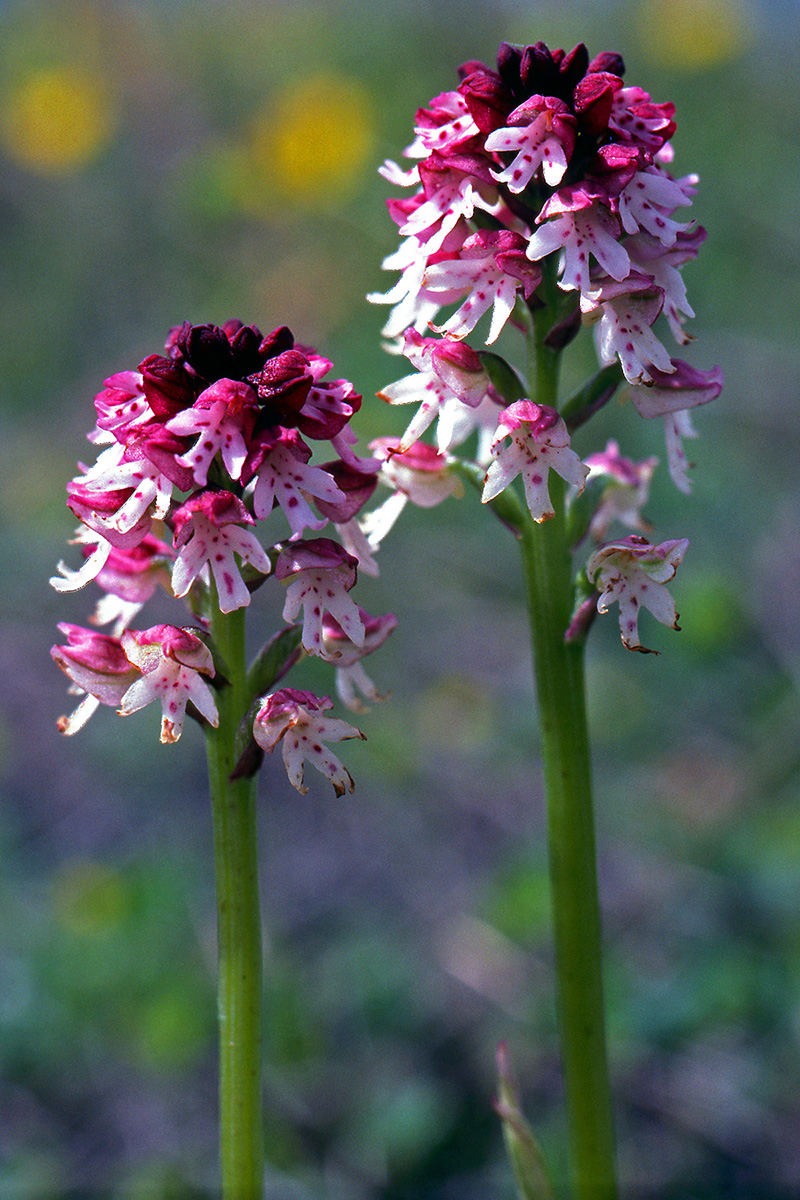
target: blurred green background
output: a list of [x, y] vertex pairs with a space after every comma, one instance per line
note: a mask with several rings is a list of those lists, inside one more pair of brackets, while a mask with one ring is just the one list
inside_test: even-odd
[[[800, 1195], [800, 567], [798, 274], [798, 4], [730, 0], [639, 0], [629, 3], [322, 2], [31, 0], [0, 4], [0, 555], [0, 1195], [5, 1200], [174, 1200], [215, 1195], [214, 886], [201, 737], [190, 727], [177, 747], [160, 747], [151, 709], [124, 722], [103, 709], [74, 741], [57, 737], [54, 720], [70, 703], [48, 653], [58, 620], [84, 621], [95, 596], [58, 597], [46, 584], [73, 526], [63, 502], [103, 378], [160, 349], [172, 324], [241, 318], [267, 329], [286, 322], [366, 395], [358, 428], [364, 438], [402, 428], [406, 415], [369, 398], [405, 371], [379, 347], [384, 310], [367, 306], [364, 293], [389, 287], [379, 263], [397, 245], [376, 166], [409, 143], [414, 109], [454, 83], [462, 60], [492, 59], [501, 40], [621, 51], [630, 83], [677, 103], [676, 171], [702, 176], [693, 214], [710, 232], [706, 247], [685, 272], [697, 318], [692, 363], [726, 369], [724, 396], [697, 415], [694, 494], [683, 497], [659, 471], [647, 511], [660, 538], [688, 536], [692, 545], [674, 586], [683, 633], [642, 624], [659, 657], [626, 654], [613, 615], [596, 625], [589, 654], [611, 1041], [626, 1198], [772, 1200]], [[297, 796], [278, 762], [264, 765], [261, 813], [265, 923], [269, 1200], [512, 1200], [492, 1103], [496, 1042], [507, 1038], [530, 1116], [558, 1173], [562, 1142], [542, 810], [524, 613], [514, 544], [474, 502], [409, 514], [384, 548], [381, 579], [360, 581], [360, 599], [371, 612], [397, 611], [401, 626], [369, 667], [391, 700], [358, 720], [369, 740], [344, 747], [358, 791], [338, 802], [322, 779]], [[584, 453], [616, 435], [630, 456], [663, 455], [661, 427], [616, 406], [586, 430]], [[575, 348], [567, 374], [590, 370], [591, 347]], [[273, 628], [277, 610], [255, 618]]]

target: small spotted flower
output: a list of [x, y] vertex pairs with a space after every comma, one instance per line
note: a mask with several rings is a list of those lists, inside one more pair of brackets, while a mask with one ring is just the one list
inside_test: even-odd
[[68, 638], [66, 644], [52, 647], [51, 656], [71, 682], [70, 692], [84, 697], [72, 715], [60, 717], [56, 726], [62, 734], [70, 736], [79, 731], [101, 704], [117, 708], [127, 691], [140, 676], [140, 671], [127, 657], [118, 637], [103, 634], [67, 623], [59, 623], [58, 630]]
[[460, 339], [447, 336], [441, 339], [423, 338], [415, 329], [407, 329], [405, 336], [403, 353], [417, 369], [415, 373], [385, 387], [377, 396], [390, 404], [419, 403], [419, 409], [400, 440], [400, 449], [403, 453], [410, 448], [438, 417], [438, 449], [442, 454], [448, 450], [459, 430], [460, 419], [464, 406], [475, 409], [490, 392], [489, 380], [478, 354]]
[[652, 384], [655, 370], [668, 375], [674, 368], [669, 353], [653, 331], [652, 327], [663, 308], [664, 296], [660, 289], [654, 288], [651, 280], [645, 277], [635, 276], [622, 283], [606, 282], [581, 306], [590, 323], [595, 323], [595, 333], [599, 360], [607, 365], [618, 359], [626, 379], [633, 384]]
[[564, 421], [553, 408], [537, 405], [528, 400], [520, 400], [501, 412], [496, 435], [492, 445], [493, 460], [486, 474], [482, 500], [486, 503], [498, 496], [518, 475], [522, 474], [527, 505], [534, 520], [539, 523], [555, 516], [548, 490], [548, 472], [552, 469], [581, 493], [589, 471], [569, 444], [569, 435]]
[[618, 200], [618, 210], [624, 230], [628, 233], [635, 234], [641, 229], [645, 230], [667, 247], [671, 247], [679, 234], [688, 228], [688, 224], [680, 224], [668, 215], [677, 207], [691, 204], [691, 197], [687, 193], [686, 183], [695, 183], [696, 179], [684, 182], [673, 180], [657, 167], [652, 165], [641, 171], [637, 171], [621, 193]]
[[210, 569], [217, 589], [220, 611], [227, 613], [250, 604], [250, 593], [242, 577], [236, 557], [266, 575], [271, 571], [270, 558], [252, 531], [243, 526], [256, 524], [242, 501], [228, 491], [202, 491], [191, 497], [174, 513], [176, 558], [172, 574], [172, 589], [176, 597], [185, 596], [206, 566]]
[[251, 432], [257, 411], [257, 396], [252, 387], [241, 381], [222, 379], [217, 381], [199, 395], [193, 407], [178, 414], [166, 423], [166, 429], [182, 437], [196, 436], [197, 440], [192, 448], [179, 457], [178, 461], [190, 469], [195, 483], [200, 486], [206, 486], [209, 467], [218, 453], [232, 481], [239, 479], [248, 451], [247, 433]]
[[521, 235], [510, 230], [492, 231], [480, 230], [465, 241], [457, 259], [442, 260], [428, 267], [423, 277], [423, 284], [429, 291], [450, 293], [457, 290], [467, 291], [468, 295], [456, 312], [444, 324], [432, 326], [435, 331], [462, 338], [472, 331], [481, 317], [491, 308], [492, 313], [486, 345], [494, 343], [513, 312], [519, 291], [527, 301], [533, 296], [542, 279], [540, 267], [530, 264], [526, 255], [526, 241]]
[[491, 172], [497, 181], [506, 184], [512, 193], [517, 194], [525, 190], [537, 170], [541, 167], [544, 180], [550, 187], [557, 187], [561, 182], [574, 148], [576, 120], [565, 103], [557, 98], [537, 95], [524, 102], [509, 114], [507, 127], [493, 131], [485, 139], [485, 149], [494, 152], [512, 152], [517, 156], [502, 172]]
[[142, 674], [125, 692], [118, 710], [121, 716], [130, 715], [154, 701], [160, 702], [162, 710], [160, 742], [174, 744], [181, 736], [187, 703], [191, 701], [203, 717], [215, 728], [218, 724], [218, 714], [213, 694], [201, 676], [214, 677], [215, 670], [211, 653], [202, 641], [189, 630], [167, 625], [159, 625], [143, 631], [129, 630], [122, 634], [120, 642], [127, 658]]
[[334, 618], [328, 613], [323, 618], [323, 635], [327, 657], [335, 661], [337, 694], [349, 710], [356, 712], [364, 711], [366, 707], [359, 698], [358, 692], [375, 703], [386, 698], [378, 693], [374, 684], [364, 671], [361, 660], [381, 646], [397, 626], [397, 618], [392, 614], [376, 617], [369, 616], [364, 610], [359, 609], [365, 631], [365, 638], [360, 646], [353, 642]]
[[332, 504], [344, 501], [344, 496], [331, 475], [321, 467], [308, 464], [312, 453], [295, 430], [283, 430], [279, 436], [267, 435], [260, 441], [252, 452], [247, 469], [248, 476], [255, 471], [257, 475], [253, 493], [254, 514], [260, 519], [267, 519], [275, 503], [281, 508], [295, 537], [308, 528], [317, 531], [327, 525], [327, 517], [315, 514], [309, 503], [310, 497]]
[[463, 97], [456, 91], [450, 91], [433, 98], [428, 108], [421, 108], [417, 111], [414, 131], [416, 135], [415, 141], [405, 149], [405, 156], [412, 158], [425, 158], [434, 150], [445, 152], [461, 145], [480, 132]]
[[348, 594], [357, 579], [357, 560], [331, 539], [320, 538], [289, 545], [279, 553], [274, 576], [280, 580], [289, 580], [283, 614], [284, 620], [292, 622], [303, 611], [302, 645], [308, 653], [326, 659], [330, 657], [324, 641], [323, 618], [326, 612], [336, 619], [349, 638], [357, 645], [364, 645], [365, 629], [357, 604]]
[[665, 585], [673, 578], [689, 544], [687, 539], [666, 541], [655, 547], [643, 536], [633, 534], [619, 541], [606, 544], [598, 548], [588, 560], [586, 571], [590, 581], [595, 583], [600, 593], [597, 602], [598, 612], [605, 613], [615, 601], [619, 606], [619, 618], [622, 642], [628, 649], [651, 653], [639, 640], [638, 621], [641, 610], [645, 607], [662, 623], [674, 629], [679, 630], [676, 606]]
[[537, 218], [539, 227], [528, 241], [527, 256], [535, 262], [561, 249], [559, 286], [566, 290], [577, 290], [585, 294], [592, 290], [590, 275], [590, 259], [594, 258], [607, 274], [621, 282], [630, 274], [630, 258], [620, 239], [619, 223], [607, 204], [602, 203], [607, 197], [602, 189], [589, 184], [567, 186], [552, 195]]
[[304, 782], [304, 765], [307, 761], [331, 782], [338, 797], [355, 790], [351, 775], [336, 756], [323, 743], [364, 737], [363, 733], [347, 722], [323, 715], [334, 705], [328, 697], [319, 698], [310, 692], [291, 689], [282, 689], [263, 698], [253, 726], [253, 735], [260, 748], [272, 754], [281, 738], [283, 742], [282, 752], [290, 784], [303, 794], [309, 790]]
[[129, 430], [150, 420], [153, 415], [143, 389], [143, 377], [141, 371], [127, 371], [118, 373], [104, 380], [104, 389], [95, 396], [95, 406], [97, 413], [96, 428], [87, 436], [94, 445], [110, 444], [115, 440], [124, 440]]
[[650, 525], [643, 519], [641, 511], [648, 498], [650, 482], [658, 462], [654, 456], [637, 463], [621, 454], [617, 442], [613, 439], [608, 442], [604, 451], [587, 456], [584, 461], [589, 468], [589, 480], [600, 478], [607, 481], [602, 492], [599, 504], [591, 520], [589, 533], [598, 543], [603, 541], [612, 522], [616, 519], [629, 528], [645, 533], [650, 532]]

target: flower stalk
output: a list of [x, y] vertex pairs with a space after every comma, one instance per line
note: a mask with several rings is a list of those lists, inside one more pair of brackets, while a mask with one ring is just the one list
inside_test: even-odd
[[[602, 947], [592, 797], [590, 749], [586, 714], [583, 641], [565, 641], [573, 604], [572, 558], [566, 530], [564, 481], [553, 474], [549, 492], [556, 515], [538, 525], [527, 513], [519, 534], [529, 616], [543, 760], [557, 986], [556, 996], [566, 1097], [570, 1171], [575, 1200], [612, 1200], [617, 1195], [612, 1101], [607, 1060], [602, 978]], [[559, 358], [534, 334], [532, 352], [536, 367], [537, 402], [555, 407]]]
[[237, 732], [250, 704], [246, 689], [243, 608], [225, 615], [212, 603], [211, 632], [230, 675], [218, 694], [219, 726], [206, 728], [206, 746], [213, 817], [216, 880], [218, 971], [220, 1160], [223, 1200], [259, 1200], [263, 1193], [262, 1041], [262, 943], [258, 880], [255, 805], [257, 776], [231, 779], [236, 761]]

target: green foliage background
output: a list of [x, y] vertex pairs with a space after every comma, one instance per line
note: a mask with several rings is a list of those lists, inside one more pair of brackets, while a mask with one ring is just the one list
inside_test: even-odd
[[[404, 423], [370, 396], [403, 372], [379, 347], [384, 310], [365, 305], [364, 293], [389, 286], [379, 264], [397, 242], [375, 167], [409, 143], [414, 109], [454, 83], [460, 61], [492, 58], [500, 39], [622, 51], [629, 81], [677, 104], [676, 171], [702, 176], [693, 214], [710, 231], [706, 247], [686, 271], [698, 339], [692, 362], [726, 369], [724, 396], [698, 415], [693, 497], [677, 494], [661, 468], [648, 509], [659, 537], [689, 536], [692, 545], [675, 585], [683, 632], [646, 626], [660, 657], [625, 654], [612, 615], [594, 629], [589, 660], [611, 1035], [625, 1195], [695, 1200], [800, 1194], [800, 917], [798, 403], [797, 5], [720, 0], [591, 4], [382, 2], [225, 3], [26, 0], [0, 5], [0, 784], [0, 1191], [5, 1200], [181, 1200], [215, 1194], [214, 942], [210, 826], [199, 734], [189, 728], [178, 747], [160, 747], [152, 710], [123, 721], [102, 710], [77, 739], [59, 739], [54, 720], [70, 704], [48, 654], [58, 620], [84, 621], [93, 597], [58, 598], [45, 583], [73, 527], [63, 502], [103, 378], [160, 348], [170, 325], [239, 318], [267, 329], [286, 322], [366, 395], [359, 428], [364, 440]], [[513, 1195], [491, 1106], [496, 1042], [508, 1039], [530, 1118], [558, 1175], [561, 1140], [543, 825], [525, 619], [513, 541], [469, 500], [409, 516], [383, 550], [381, 579], [359, 584], [367, 609], [398, 612], [400, 627], [370, 667], [393, 699], [362, 717], [367, 742], [346, 744], [357, 794], [337, 802], [321, 780], [303, 798], [290, 790], [279, 763], [265, 764], [261, 820], [266, 937], [269, 1200], [508, 1200]], [[660, 429], [615, 406], [584, 432], [585, 452], [615, 435], [630, 456], [663, 455]], [[592, 348], [574, 348], [567, 382], [588, 372]]]

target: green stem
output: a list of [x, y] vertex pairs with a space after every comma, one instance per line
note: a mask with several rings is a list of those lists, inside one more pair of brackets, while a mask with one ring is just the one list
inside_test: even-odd
[[227, 614], [220, 613], [212, 596], [211, 635], [225, 663], [228, 683], [218, 691], [219, 728], [207, 730], [206, 742], [214, 826], [218, 929], [218, 990], [220, 1069], [220, 1148], [223, 1200], [260, 1200], [263, 1194], [262, 1076], [262, 958], [255, 813], [256, 778], [229, 780], [236, 761], [236, 733], [249, 704], [246, 682], [243, 609]]
[[[540, 525], [528, 519], [522, 527], [520, 543], [525, 573], [542, 744], [548, 824], [549, 866], [553, 902], [558, 1014], [569, 1133], [570, 1172], [575, 1200], [613, 1200], [617, 1195], [612, 1107], [606, 1047], [601, 959], [601, 935], [582, 644], [567, 644], [563, 638], [571, 616], [573, 588], [571, 554], [565, 527], [565, 484], [551, 471], [549, 485], [556, 516]], [[530, 378], [536, 382], [535, 401], [556, 406], [559, 356], [541, 343], [547, 322], [547, 309], [535, 313]]]

